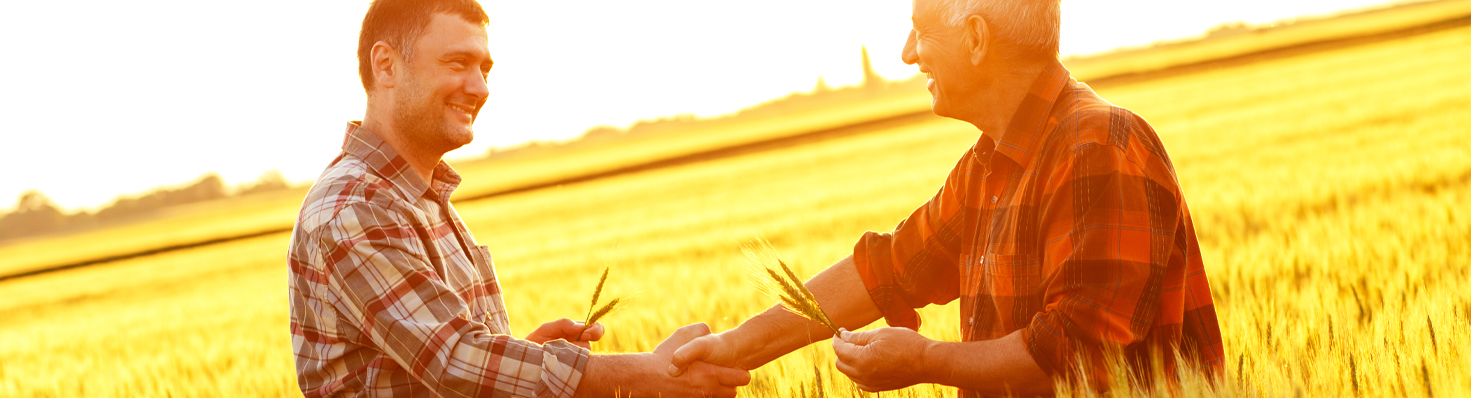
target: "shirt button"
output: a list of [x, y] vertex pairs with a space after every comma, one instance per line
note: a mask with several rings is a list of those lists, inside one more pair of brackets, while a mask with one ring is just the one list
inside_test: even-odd
[[993, 196], [991, 200], [991, 204], [992, 202], [993, 204], [998, 202], [999, 198], [998, 196]]
[[974, 316], [970, 317], [968, 322], [972, 325], [974, 324]]

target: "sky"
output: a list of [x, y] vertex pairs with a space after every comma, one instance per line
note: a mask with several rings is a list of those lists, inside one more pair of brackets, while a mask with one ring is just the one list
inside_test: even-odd
[[[9, 38], [0, 61], [0, 195], [0, 212], [9, 211], [24, 190], [39, 189], [67, 211], [96, 209], [120, 195], [142, 193], [159, 186], [186, 184], [211, 171], [233, 184], [246, 183], [273, 169], [295, 182], [311, 182], [339, 151], [346, 122], [363, 118], [365, 97], [356, 72], [355, 43], [368, 0], [130, 1], [9, 2], [0, 6], [0, 36]], [[860, 47], [868, 47], [876, 72], [889, 79], [904, 79], [918, 72], [898, 59], [910, 26], [910, 0], [756, 0], [725, 2], [674, 0], [481, 1], [491, 19], [488, 30], [495, 66], [488, 77], [491, 96], [475, 123], [476, 140], [447, 158], [478, 157], [494, 146], [572, 138], [597, 125], [625, 127], [639, 120], [686, 113], [707, 117], [730, 113], [762, 101], [812, 89], [820, 76], [831, 86], [854, 85], [861, 81]], [[1238, 21], [1254, 24], [1385, 4], [1388, 0], [1133, 0], [1099, 1], [1063, 0], [1062, 55], [1086, 54], [1198, 35], [1219, 24]]]

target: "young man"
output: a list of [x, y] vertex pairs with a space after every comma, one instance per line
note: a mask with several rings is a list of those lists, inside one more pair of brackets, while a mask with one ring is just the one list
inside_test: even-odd
[[[1220, 332], [1191, 219], [1172, 165], [1154, 131], [1141, 117], [1108, 103], [1073, 78], [1058, 61], [1059, 0], [913, 0], [913, 25], [902, 59], [929, 75], [934, 113], [968, 122], [982, 131], [977, 144], [965, 152], [938, 193], [889, 233], [866, 233], [852, 253], [806, 283], [833, 321], [852, 330], [884, 317], [891, 327], [839, 336], [833, 343], [839, 369], [867, 391], [885, 391], [927, 382], [960, 387], [961, 396], [1050, 394], [1054, 377], [1082, 376], [1107, 388], [1106, 359], [1114, 346], [1137, 371], [1157, 365], [1174, 374], [1176, 352], [1213, 373], [1223, 357]], [[699, 338], [677, 350], [671, 374], [693, 359], [749, 370], [827, 336], [826, 327], [774, 307], [727, 332]], [[916, 308], [960, 299], [961, 342], [938, 342], [919, 335]]]
[[512, 337], [495, 270], [486, 247], [478, 245], [447, 200], [461, 179], [440, 157], [472, 140], [472, 123], [489, 94], [484, 80], [491, 67], [484, 10], [473, 0], [379, 0], [372, 3], [363, 23], [358, 52], [361, 79], [369, 97], [363, 122], [349, 124], [343, 150], [311, 188], [297, 221], [289, 251], [291, 323], [299, 385], [306, 396], [569, 397], [603, 397], [619, 393], [641, 397], [731, 396], [751, 379], [747, 371], [700, 364], [691, 375], [672, 377], [666, 371], [675, 348], [710, 331], [703, 323], [682, 327], [650, 353], [591, 356], [587, 342], [599, 339], [604, 330], [597, 324], [578, 336], [583, 324], [564, 319], [545, 324], [522, 340]]

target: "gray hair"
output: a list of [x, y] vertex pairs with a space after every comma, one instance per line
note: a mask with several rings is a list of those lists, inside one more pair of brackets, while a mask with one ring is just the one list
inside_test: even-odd
[[962, 26], [971, 15], [979, 15], [983, 17], [996, 35], [1003, 40], [1015, 45], [1028, 55], [1043, 56], [1057, 56], [1059, 50], [1061, 13], [1059, 0], [936, 0], [941, 21], [953, 27]]

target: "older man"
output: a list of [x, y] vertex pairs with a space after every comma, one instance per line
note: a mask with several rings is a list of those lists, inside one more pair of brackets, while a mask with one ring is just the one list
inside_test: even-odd
[[[1099, 98], [1088, 86], [1075, 81], [1058, 61], [1059, 0], [913, 0], [913, 25], [902, 58], [928, 75], [934, 113], [969, 122], [981, 131], [978, 142], [963, 154], [939, 191], [889, 233], [865, 233], [852, 253], [806, 283], [835, 322], [847, 329], [862, 327], [882, 317], [893, 327], [843, 335], [833, 341], [838, 368], [865, 390], [880, 392], [926, 382], [961, 387], [961, 396], [1049, 393], [1055, 377], [1081, 376], [1107, 387], [1106, 359], [1116, 354], [1139, 371], [1157, 365], [1174, 374], [1176, 353], [1214, 373], [1223, 355], [1220, 333], [1189, 212], [1169, 158], [1154, 131], [1143, 118]], [[830, 335], [823, 326], [774, 307], [727, 332], [699, 338], [676, 351], [672, 375], [692, 359], [750, 369]], [[960, 300], [960, 342], [932, 341], [915, 332], [920, 325], [915, 308]]]
[[666, 372], [674, 348], [709, 331], [702, 323], [681, 328], [649, 354], [590, 355], [587, 342], [602, 336], [601, 324], [580, 335], [583, 325], [566, 319], [546, 324], [523, 339], [513, 338], [489, 251], [474, 240], [447, 200], [461, 179], [440, 157], [472, 140], [472, 124], [488, 95], [485, 79], [492, 65], [487, 43], [487, 15], [474, 0], [380, 0], [373, 2], [363, 22], [358, 51], [361, 79], [368, 96], [365, 120], [348, 124], [343, 150], [311, 188], [297, 221], [289, 251], [291, 326], [299, 385], [306, 396], [537, 397], [601, 397], [619, 394], [642, 397], [731, 396], [751, 379], [747, 371], [699, 364], [694, 375], [675, 377]]

